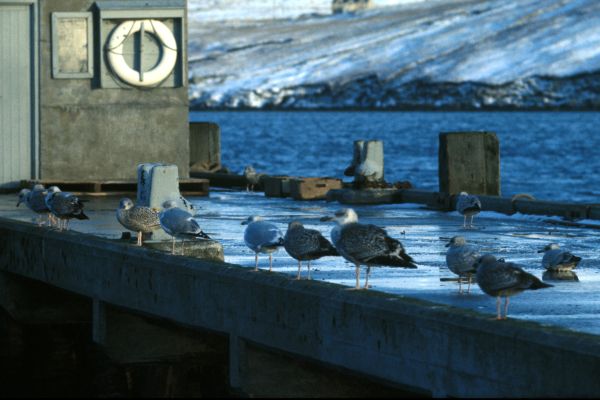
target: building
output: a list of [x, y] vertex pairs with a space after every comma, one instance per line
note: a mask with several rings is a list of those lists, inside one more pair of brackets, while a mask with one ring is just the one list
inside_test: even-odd
[[0, 188], [16, 187], [21, 180], [40, 179], [67, 180], [135, 180], [137, 165], [144, 162], [162, 162], [176, 164], [182, 177], [187, 177], [189, 168], [189, 143], [187, 69], [187, 9], [185, 0], [0, 0], [0, 161]]

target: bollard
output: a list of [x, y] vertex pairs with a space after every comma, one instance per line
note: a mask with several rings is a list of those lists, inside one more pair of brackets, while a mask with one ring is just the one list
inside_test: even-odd
[[463, 191], [473, 194], [484, 195], [500, 196], [500, 163], [499, 142], [494, 132], [442, 132], [439, 136], [439, 191], [451, 194], [457, 194]]
[[373, 186], [384, 182], [384, 167], [383, 142], [378, 140], [365, 141], [361, 140], [354, 141], [353, 158], [351, 165], [346, 169], [345, 174], [348, 176], [354, 176], [356, 184], [360, 186]]
[[221, 134], [219, 125], [211, 122], [190, 122], [190, 134], [189, 138], [190, 154], [190, 172], [213, 172], [221, 169], [221, 153], [220, 138]]
[[179, 191], [179, 182], [178, 169], [177, 165], [172, 164], [152, 163], [139, 164], [137, 169], [138, 175], [137, 198], [137, 204], [144, 206], [161, 209], [164, 202], [168, 200], [174, 200], [177, 204], [177, 206], [193, 213], [194, 209], [193, 205], [182, 196]]
[[[195, 211], [192, 204], [187, 201], [179, 192], [178, 177], [178, 170], [177, 166], [173, 164], [151, 163], [138, 164], [137, 173], [138, 177], [137, 194], [137, 204], [142, 206], [151, 207], [157, 209], [162, 209], [162, 204], [168, 200], [174, 200], [178, 207], [185, 209], [193, 214]], [[164, 241], [172, 238], [161, 229], [152, 232], [152, 241]]]

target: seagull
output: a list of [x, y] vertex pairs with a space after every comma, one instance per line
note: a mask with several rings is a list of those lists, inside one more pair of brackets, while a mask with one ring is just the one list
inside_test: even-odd
[[32, 190], [28, 189], [23, 189], [19, 192], [17, 206], [18, 208], [21, 203], [23, 203], [32, 211], [39, 215], [38, 216], [37, 222], [40, 227], [43, 223], [39, 217], [46, 214], [48, 221], [50, 225], [52, 221], [51, 213], [45, 203], [45, 196], [47, 195], [47, 191], [42, 184], [35, 184]]
[[163, 210], [159, 212], [159, 222], [164, 231], [172, 237], [172, 254], [175, 254], [175, 238], [177, 237], [182, 239], [182, 255], [184, 255], [185, 238], [190, 237], [194, 238], [211, 239], [208, 235], [202, 231], [197, 221], [194, 219], [192, 214], [185, 210], [177, 207], [176, 201], [171, 200], [163, 202]]
[[552, 243], [547, 245], [542, 249], [537, 252], [540, 253], [545, 253], [542, 260], [542, 266], [548, 270], [555, 271], [569, 271], [575, 268], [581, 260], [581, 257], [576, 256], [569, 252], [570, 251], [561, 250], [558, 244]]
[[159, 217], [159, 212], [155, 209], [143, 206], [135, 205], [131, 199], [127, 198], [122, 198], [119, 203], [119, 207], [116, 211], [116, 219], [127, 229], [137, 233], [137, 245], [142, 247], [143, 233], [148, 233], [161, 228]]
[[310, 264], [311, 260], [315, 260], [325, 256], [337, 256], [339, 254], [333, 245], [317, 230], [304, 228], [303, 224], [298, 221], [293, 221], [289, 223], [283, 242], [284, 247], [288, 254], [298, 261], [298, 273], [296, 279], [300, 280], [301, 264], [303, 260], [308, 260], [308, 279], [310, 279]]
[[57, 224], [59, 230], [68, 229], [68, 224], [70, 219], [74, 218], [82, 220], [89, 219], [83, 212], [83, 202], [76, 196], [69, 192], [62, 192], [57, 186], [53, 186], [48, 189], [48, 192], [45, 198], [45, 203], [48, 208], [59, 220]]
[[333, 220], [338, 224], [331, 230], [331, 239], [338, 252], [347, 260], [355, 264], [356, 289], [360, 289], [360, 264], [367, 264], [367, 272], [364, 289], [368, 289], [368, 282], [371, 266], [385, 266], [411, 268], [418, 268], [412, 258], [406, 252], [401, 242], [388, 236], [387, 232], [383, 229], [374, 225], [358, 223], [357, 213], [352, 209], [348, 208], [337, 211], [334, 216], [324, 216], [320, 221], [329, 221]]
[[[517, 294], [525, 290], [535, 290], [554, 286], [545, 283], [533, 275], [525, 271], [514, 263], [497, 260], [496, 257], [490, 254], [485, 254], [478, 259], [476, 276], [477, 282], [482, 291], [489, 295], [497, 298], [496, 302], [497, 312], [496, 320], [506, 319], [510, 296]], [[501, 315], [501, 296], [505, 296], [504, 315], [503, 319]]]
[[258, 252], [269, 254], [269, 271], [272, 272], [272, 253], [278, 249], [278, 247], [283, 246], [283, 236], [278, 227], [271, 223], [264, 221], [262, 217], [258, 216], [251, 216], [241, 223], [243, 225], [248, 225], [245, 230], [244, 235], [244, 242], [249, 248], [255, 252], [255, 271], [258, 271]]
[[468, 227], [473, 227], [473, 217], [480, 212], [482, 208], [481, 203], [478, 197], [474, 195], [470, 195], [466, 192], [460, 192], [456, 204], [456, 208], [459, 213], [464, 216], [464, 220], [463, 227], [467, 229], [466, 221], [468, 216], [470, 219], [470, 223]]
[[465, 238], [461, 236], [453, 236], [445, 247], [449, 247], [449, 248], [446, 254], [446, 262], [450, 271], [458, 275], [459, 289], [459, 294], [463, 293], [461, 285], [462, 277], [467, 275], [468, 279], [468, 284], [467, 293], [469, 293], [470, 289], [472, 275], [476, 273], [476, 263], [480, 255], [478, 251], [474, 246], [467, 244]]
[[246, 180], [247, 183], [246, 188], [247, 191], [254, 191], [254, 186], [258, 184], [260, 181], [260, 179], [263, 174], [258, 174], [253, 167], [254, 166], [249, 165], [245, 167], [244, 172], [244, 176]]

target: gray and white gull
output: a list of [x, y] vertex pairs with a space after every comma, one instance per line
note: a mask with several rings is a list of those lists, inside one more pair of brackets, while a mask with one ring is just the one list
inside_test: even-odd
[[244, 172], [244, 176], [246, 180], [246, 190], [249, 191], [254, 191], [254, 187], [258, 184], [259, 184], [261, 177], [265, 174], [260, 174], [256, 172], [252, 165], [249, 165], [245, 167]]
[[69, 192], [62, 192], [57, 186], [53, 186], [48, 189], [48, 193], [45, 197], [45, 204], [54, 216], [58, 217], [58, 221], [57, 225], [59, 230], [68, 229], [69, 220], [75, 218], [75, 219], [84, 220], [89, 219], [84, 213], [83, 208], [84, 206], [83, 201], [73, 194]]
[[261, 216], [251, 216], [240, 224], [247, 225], [244, 234], [244, 242], [251, 250], [255, 252], [255, 271], [258, 270], [258, 253], [264, 253], [269, 255], [269, 271], [272, 271], [272, 253], [276, 251], [279, 247], [283, 246], [283, 235], [279, 228], [272, 223], [265, 221]]
[[116, 211], [116, 219], [127, 229], [136, 232], [137, 236], [137, 245], [142, 247], [143, 241], [143, 233], [148, 233], [161, 228], [159, 217], [159, 211], [152, 208], [138, 205], [134, 205], [133, 201], [128, 198], [122, 198], [119, 203], [119, 207]]
[[573, 255], [571, 252], [561, 249], [557, 243], [550, 243], [537, 252], [540, 253], [544, 253], [542, 260], [542, 266], [549, 271], [570, 271], [576, 267], [581, 260], [581, 257]]
[[337, 256], [339, 254], [335, 248], [318, 230], [305, 228], [300, 221], [293, 221], [288, 224], [288, 228], [284, 237], [283, 244], [285, 249], [289, 255], [298, 261], [298, 270], [297, 279], [300, 279], [301, 273], [302, 261], [308, 261], [308, 279], [310, 279], [310, 271], [311, 261], [326, 256]]
[[[506, 319], [509, 302], [509, 297], [527, 290], [534, 290], [546, 288], [554, 286], [545, 283], [533, 275], [525, 271], [516, 264], [502, 260], [497, 260], [496, 257], [490, 254], [485, 254], [478, 259], [476, 276], [477, 282], [482, 291], [491, 296], [496, 297], [497, 319]], [[501, 310], [501, 296], [505, 296], [504, 317], [502, 317]]]
[[407, 254], [401, 242], [390, 237], [385, 230], [374, 225], [359, 223], [357, 214], [352, 208], [338, 210], [334, 215], [321, 218], [322, 221], [334, 221], [338, 224], [331, 230], [331, 239], [338, 252], [347, 260], [355, 264], [356, 289], [360, 289], [360, 265], [364, 263], [367, 267], [367, 271], [364, 289], [368, 289], [368, 282], [371, 266], [384, 266], [410, 268], [418, 268], [412, 258]]
[[160, 225], [167, 234], [171, 235], [172, 239], [172, 254], [175, 254], [175, 238], [182, 238], [182, 256], [184, 253], [185, 239], [190, 238], [211, 239], [208, 235], [202, 231], [197, 221], [194, 219], [192, 214], [185, 210], [177, 207], [177, 203], [171, 199], [163, 203], [163, 209], [159, 213], [159, 219]]
[[[456, 204], [456, 208], [459, 213], [464, 216], [463, 228], [468, 228], [466, 227], [473, 228], [473, 220], [474, 216], [478, 214], [482, 209], [481, 201], [477, 196], [468, 194], [467, 192], [461, 192], [458, 197]], [[467, 218], [468, 216], [470, 219], [469, 225], [466, 224]]]
[[23, 203], [32, 211], [37, 214], [37, 224], [42, 226], [43, 222], [40, 217], [46, 216], [49, 225], [52, 225], [53, 220], [52, 215], [45, 202], [45, 198], [48, 192], [42, 184], [37, 184], [31, 189], [23, 189], [19, 192], [17, 206]]
[[459, 290], [459, 294], [463, 293], [461, 283], [463, 277], [468, 277], [468, 282], [467, 292], [469, 294], [472, 277], [476, 272], [476, 265], [480, 255], [478, 249], [474, 246], [467, 243], [464, 237], [460, 236], [453, 236], [445, 247], [449, 247], [446, 254], [446, 262], [449, 269], [458, 276]]

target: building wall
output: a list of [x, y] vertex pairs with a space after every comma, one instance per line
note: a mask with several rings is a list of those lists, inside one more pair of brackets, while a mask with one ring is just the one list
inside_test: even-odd
[[[40, 0], [40, 179], [90, 180], [135, 180], [137, 164], [145, 162], [164, 162], [178, 165], [180, 177], [189, 177], [189, 136], [187, 80], [187, 60], [183, 57], [183, 86], [174, 88], [139, 89], [135, 88], [100, 88], [98, 81], [100, 56], [96, 17], [94, 13], [94, 78], [82, 79], [56, 79], [52, 77], [51, 26], [52, 12], [70, 12], [95, 11], [94, 0]], [[183, 23], [183, 31], [187, 32], [187, 11]], [[187, 35], [183, 34], [183, 49], [187, 48]], [[122, 0], [126, 3], [134, 0]]]

